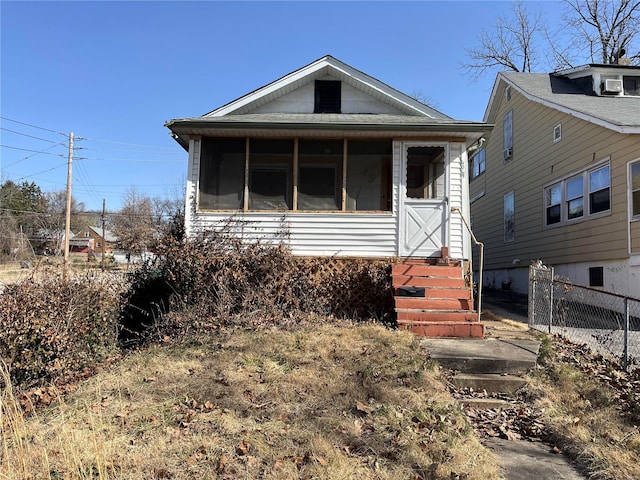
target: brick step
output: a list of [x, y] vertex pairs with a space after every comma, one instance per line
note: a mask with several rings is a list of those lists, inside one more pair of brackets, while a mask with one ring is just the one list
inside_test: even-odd
[[447, 287], [439, 288], [435, 288], [431, 288], [425, 289], [425, 297], [414, 297], [416, 296], [407, 297], [399, 295], [401, 290], [397, 289], [396, 292], [396, 298], [421, 298], [444, 299], [464, 299], [471, 300], [471, 293], [469, 289], [465, 288], [445, 288]]
[[394, 287], [396, 288], [402, 286], [431, 287], [440, 287], [461, 288], [465, 288], [465, 282], [464, 278], [460, 277], [453, 278], [449, 277], [425, 277], [406, 275], [396, 275], [392, 277]]
[[392, 267], [392, 276], [408, 276], [431, 277], [439, 277], [462, 278], [462, 268], [458, 266], [445, 266], [416, 264], [409, 264], [403, 263], [401, 264], [394, 264]]
[[[472, 301], [464, 298], [448, 298], [416, 297], [411, 297], [395, 296], [395, 305], [396, 309], [407, 309], [430, 310], [472, 310], [473, 308]], [[431, 291], [427, 293], [436, 295], [438, 293]]]
[[454, 310], [435, 310], [413, 309], [400, 309], [396, 308], [397, 318], [398, 323], [405, 322], [422, 322], [426, 323], [441, 322], [457, 322], [461, 323], [476, 322], [477, 324], [478, 317], [476, 313], [466, 310], [452, 311]]
[[445, 337], [468, 338], [484, 338], [484, 325], [480, 323], [471, 323], [449, 322], [444, 321], [442, 322], [428, 322], [430, 323], [416, 322], [398, 323], [398, 328], [402, 330], [408, 330], [418, 336], [431, 337]]

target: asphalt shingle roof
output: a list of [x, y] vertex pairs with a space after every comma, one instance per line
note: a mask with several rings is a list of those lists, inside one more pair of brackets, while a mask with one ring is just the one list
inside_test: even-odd
[[589, 116], [620, 127], [640, 127], [640, 97], [630, 97], [598, 96], [594, 94], [590, 94], [579, 88], [569, 79], [551, 74], [540, 74], [509, 72], [501, 74], [517, 88], [529, 95], [545, 102]]

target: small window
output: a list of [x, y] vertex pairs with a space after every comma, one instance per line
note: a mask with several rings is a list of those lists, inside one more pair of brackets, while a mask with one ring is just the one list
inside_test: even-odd
[[513, 242], [515, 239], [515, 197], [514, 192], [508, 192], [504, 197], [504, 242]]
[[482, 147], [474, 154], [471, 160], [470, 172], [471, 173], [471, 181], [486, 171], [486, 154], [485, 149], [486, 148]]
[[556, 143], [560, 141], [562, 137], [562, 126], [563, 125], [559, 124], [555, 126], [554, 125], [553, 134], [553, 142]]
[[512, 87], [508, 86], [505, 89], [505, 101], [508, 102], [511, 100], [511, 88]]
[[315, 80], [315, 96], [314, 113], [341, 113], [341, 81], [335, 81]]
[[610, 208], [610, 168], [608, 164], [606, 166], [593, 170], [589, 174], [589, 192], [590, 214], [593, 214], [609, 210]]
[[549, 225], [561, 222], [561, 213], [562, 191], [561, 183], [557, 183], [547, 188], [545, 193], [546, 199], [546, 224]]
[[99, 240], [96, 244], [96, 247], [99, 248], [103, 245], [102, 244]]
[[604, 278], [603, 267], [589, 267], [589, 286], [594, 287], [604, 287]]
[[624, 95], [633, 96], [640, 96], [640, 76], [623, 76], [623, 89]]
[[630, 165], [630, 179], [631, 201], [631, 208], [632, 214], [634, 218], [640, 217], [640, 161], [636, 161]]
[[503, 118], [503, 158], [505, 161], [511, 158], [513, 153], [513, 112], [509, 111]]
[[579, 176], [579, 177], [571, 179], [566, 182], [566, 189], [565, 196], [566, 200], [567, 216], [568, 220], [570, 220], [582, 217], [584, 213], [584, 181], [583, 176]]

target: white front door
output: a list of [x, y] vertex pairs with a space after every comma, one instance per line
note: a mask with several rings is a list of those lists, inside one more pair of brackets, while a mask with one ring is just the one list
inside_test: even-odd
[[400, 194], [399, 255], [403, 257], [441, 257], [441, 247], [446, 246], [449, 216], [448, 195], [448, 181], [449, 153], [447, 144], [410, 142], [403, 144], [403, 151]]

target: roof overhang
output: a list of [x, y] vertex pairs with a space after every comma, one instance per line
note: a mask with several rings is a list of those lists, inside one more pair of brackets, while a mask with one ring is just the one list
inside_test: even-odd
[[[434, 122], [427, 118], [421, 118], [422, 121], [402, 122], [381, 122], [355, 123], [346, 121], [318, 122], [303, 122], [281, 121], [274, 122], [232, 121], [213, 121], [199, 117], [195, 119], [174, 119], [165, 124], [171, 131], [171, 136], [187, 151], [190, 137], [206, 136], [217, 137], [225, 136], [230, 137], [326, 137], [353, 138], [364, 137], [379, 138], [383, 137], [400, 138], [433, 137], [459, 138], [470, 143], [476, 141], [490, 131], [493, 125], [477, 122]], [[215, 120], [225, 119], [222, 117]]]

